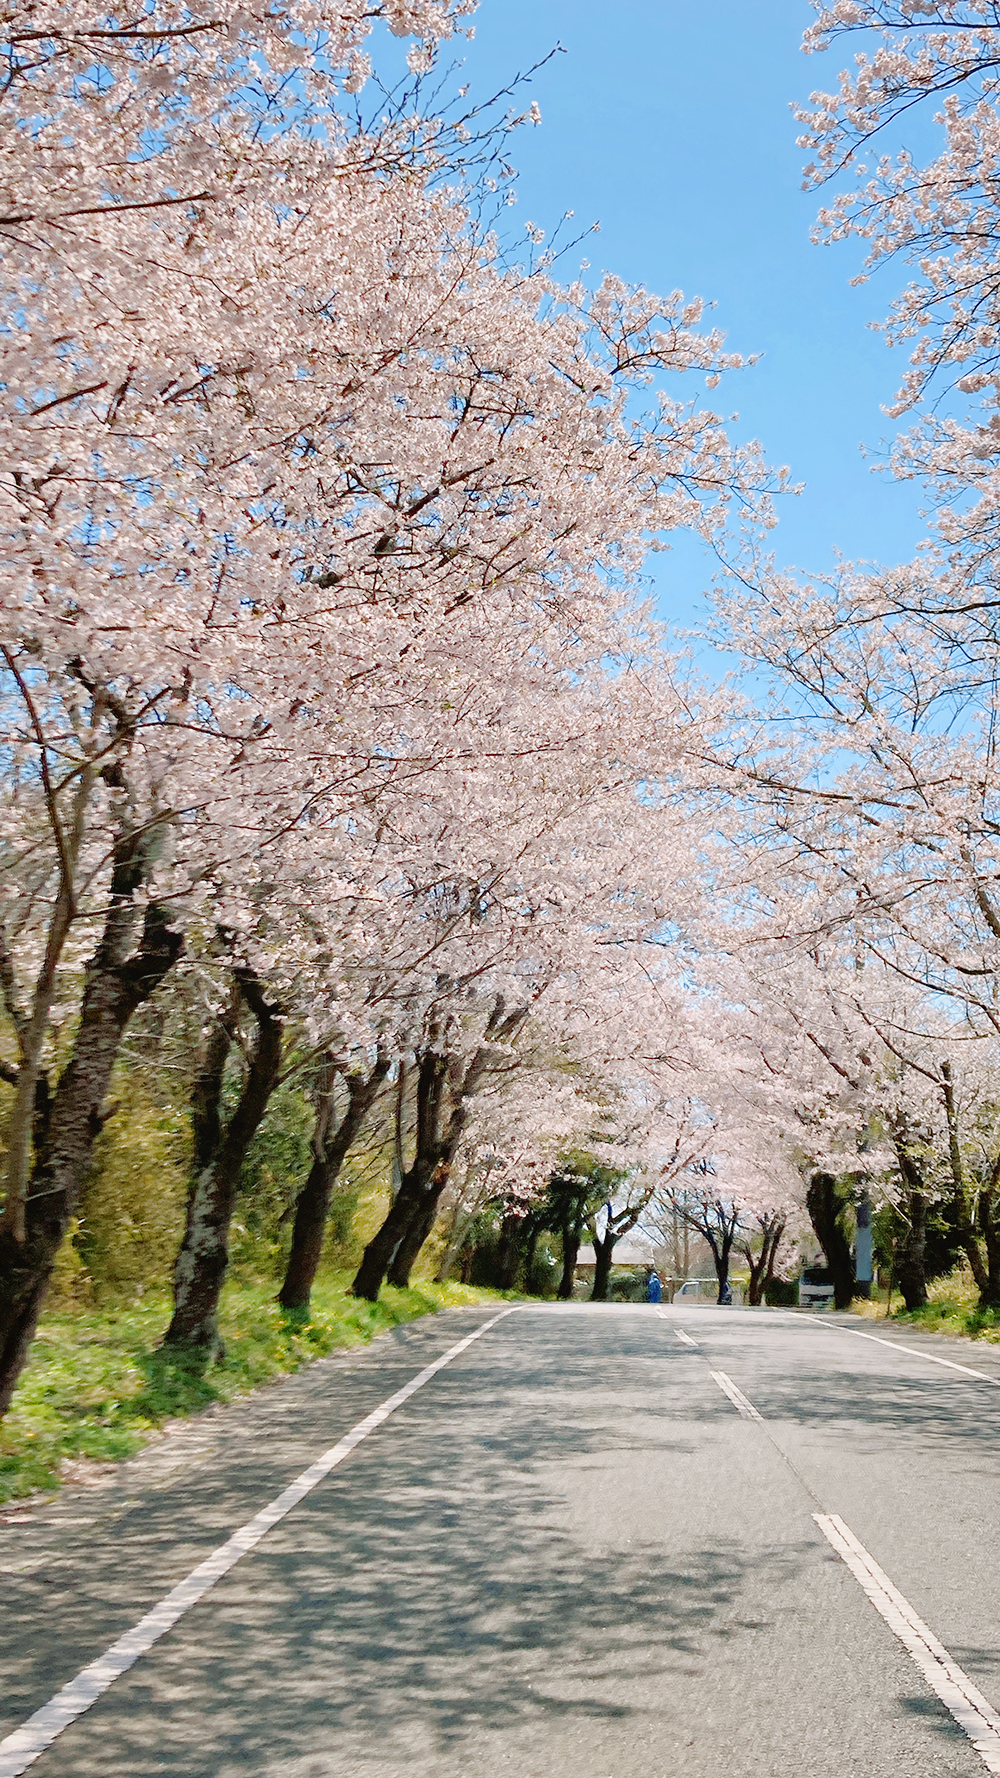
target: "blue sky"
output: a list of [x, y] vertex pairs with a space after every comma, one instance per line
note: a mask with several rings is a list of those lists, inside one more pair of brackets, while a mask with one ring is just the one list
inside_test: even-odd
[[[543, 126], [518, 133], [513, 149], [520, 176], [519, 216], [550, 230], [568, 208], [579, 225], [599, 220], [602, 232], [582, 248], [595, 271], [605, 268], [654, 290], [682, 289], [715, 301], [714, 317], [735, 350], [764, 354], [758, 367], [732, 375], [713, 399], [740, 413], [737, 435], [761, 438], [771, 462], [787, 463], [806, 491], [784, 505], [773, 545], [781, 562], [822, 572], [839, 552], [855, 560], [895, 561], [908, 557], [924, 532], [917, 491], [874, 472], [859, 447], [881, 454], [894, 428], [880, 407], [892, 397], [903, 362], [867, 324], [884, 312], [901, 267], [858, 289], [849, 284], [861, 261], [855, 246], [819, 247], [809, 241], [816, 199], [801, 190], [801, 160], [789, 103], [817, 85], [829, 86], [846, 57], [842, 47], [824, 58], [802, 56], [798, 43], [813, 14], [806, 0], [714, 0], [699, 6], [675, 0], [481, 0], [474, 43], [462, 52], [473, 95], [482, 97], [561, 43], [566, 51], [540, 72], [531, 90], [542, 106]], [[696, 550], [684, 546], [652, 562], [664, 615], [684, 623], [709, 572]]]

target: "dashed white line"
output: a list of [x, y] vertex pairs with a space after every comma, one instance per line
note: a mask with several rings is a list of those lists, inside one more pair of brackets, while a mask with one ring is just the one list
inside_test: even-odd
[[719, 1387], [736, 1407], [742, 1417], [761, 1422], [763, 1417], [733, 1381], [724, 1372], [711, 1370], [710, 1374]]
[[[925, 1679], [969, 1739], [989, 1772], [1000, 1775], [1000, 1720], [991, 1705], [837, 1514], [813, 1513], [813, 1520], [861, 1585], [864, 1592], [913, 1659]], [[760, 1413], [725, 1373], [712, 1370], [711, 1376], [744, 1417], [764, 1423]]]
[[[677, 1339], [682, 1343], [696, 1350], [700, 1349], [698, 1342], [693, 1339], [682, 1329], [674, 1325], [673, 1330]], [[673, 1322], [673, 1317], [668, 1309], [658, 1309], [657, 1313], [661, 1318]]]
[[814, 1520], [863, 1588], [868, 1598], [907, 1650], [925, 1678], [968, 1737], [989, 1771], [1000, 1775], [1000, 1719], [993, 1712], [990, 1705], [838, 1515], [813, 1514]]
[[364, 1418], [183, 1579], [165, 1598], [18, 1728], [0, 1742], [0, 1778], [19, 1778], [70, 1724], [94, 1704], [98, 1698], [144, 1654], [248, 1552], [365, 1439], [434, 1376], [514, 1310], [508, 1307], [442, 1354]]

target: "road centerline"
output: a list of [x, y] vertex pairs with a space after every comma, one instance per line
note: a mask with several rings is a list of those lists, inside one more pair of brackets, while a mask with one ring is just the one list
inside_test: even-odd
[[432, 1378], [517, 1308], [515, 1304], [501, 1311], [434, 1360], [361, 1420], [191, 1571], [144, 1616], [0, 1743], [0, 1778], [19, 1778], [52, 1744], [197, 1603], [359, 1445]]
[[728, 1375], [721, 1371], [711, 1370], [710, 1375], [722, 1391], [729, 1399], [743, 1418], [763, 1423], [763, 1417]]

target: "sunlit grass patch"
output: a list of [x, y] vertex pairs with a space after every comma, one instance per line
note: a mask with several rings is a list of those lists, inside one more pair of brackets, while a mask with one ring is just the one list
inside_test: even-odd
[[284, 1313], [275, 1300], [275, 1284], [231, 1280], [224, 1291], [220, 1321], [226, 1355], [208, 1366], [196, 1355], [161, 1348], [171, 1306], [165, 1296], [150, 1297], [135, 1306], [102, 1309], [63, 1307], [45, 1316], [10, 1410], [0, 1425], [0, 1501], [58, 1485], [62, 1465], [77, 1458], [113, 1463], [133, 1454], [148, 1435], [167, 1420], [189, 1415], [262, 1385], [336, 1349], [363, 1344], [385, 1330], [441, 1308], [492, 1301], [493, 1293], [457, 1284], [438, 1285], [421, 1279], [405, 1292], [385, 1287], [377, 1305], [347, 1295], [347, 1273], [317, 1283], [308, 1315]]
[[[923, 1309], [907, 1311], [899, 1296], [895, 1294], [890, 1310], [891, 1320], [947, 1335], [1000, 1342], [1000, 1311], [980, 1308], [976, 1284], [967, 1266], [962, 1266], [946, 1277], [934, 1280], [928, 1286], [928, 1302]], [[855, 1301], [852, 1311], [870, 1318], [885, 1318], [887, 1309], [886, 1294], [883, 1290], [880, 1301], [865, 1302]]]

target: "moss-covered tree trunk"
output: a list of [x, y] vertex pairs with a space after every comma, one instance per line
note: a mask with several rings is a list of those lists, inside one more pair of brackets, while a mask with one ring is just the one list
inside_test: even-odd
[[182, 948], [181, 936], [171, 930], [165, 910], [152, 904], [145, 909], [139, 943], [135, 943], [139, 914], [135, 902], [144, 875], [140, 843], [131, 837], [122, 840], [116, 853], [109, 906], [98, 947], [89, 964], [73, 1052], [50, 1099], [47, 1080], [40, 1076], [34, 1083], [35, 1120], [33, 1160], [23, 1212], [23, 1238], [13, 1218], [0, 1224], [0, 1415], [6, 1411], [29, 1351], [58, 1250], [81, 1198], [96, 1138], [103, 1124], [103, 1107], [125, 1029], [136, 1010], [148, 999], [174, 964]]

